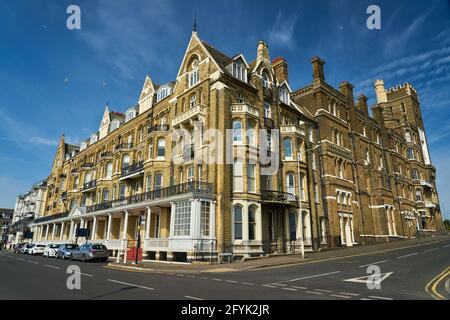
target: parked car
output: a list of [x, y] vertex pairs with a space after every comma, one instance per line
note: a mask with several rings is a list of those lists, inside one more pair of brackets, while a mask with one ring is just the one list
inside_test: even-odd
[[46, 257], [54, 257], [56, 258], [57, 251], [60, 245], [54, 244], [47, 244], [43, 252], [43, 256]]
[[28, 250], [29, 254], [34, 255], [42, 255], [46, 246], [41, 244], [35, 244], [32, 248]]
[[21, 249], [27, 244], [23, 243], [18, 243], [16, 244], [15, 244], [13, 248], [13, 252], [16, 254], [20, 253]]
[[64, 260], [65, 259], [69, 259], [71, 256], [71, 254], [73, 251], [78, 249], [78, 245], [74, 244], [61, 244], [57, 250], [56, 259], [58, 259], [60, 258]]
[[84, 262], [96, 260], [105, 262], [108, 260], [109, 254], [107, 248], [102, 244], [92, 244], [88, 243], [78, 247], [80, 248], [71, 252], [71, 260], [80, 260]]
[[35, 245], [36, 244], [28, 243], [26, 244], [21, 248], [20, 253], [23, 254], [30, 254], [30, 251], [29, 250], [33, 248]]

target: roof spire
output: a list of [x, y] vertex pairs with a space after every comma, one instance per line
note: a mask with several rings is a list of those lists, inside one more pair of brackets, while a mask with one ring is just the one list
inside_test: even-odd
[[196, 34], [197, 30], [197, 25], [196, 14], [194, 17], [193, 32], [195, 32]]

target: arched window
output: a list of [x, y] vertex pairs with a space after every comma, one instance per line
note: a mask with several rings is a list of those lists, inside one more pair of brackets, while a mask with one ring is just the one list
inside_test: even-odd
[[267, 71], [263, 71], [262, 75], [262, 79], [263, 87], [268, 88], [270, 88], [270, 79], [268, 74]]
[[146, 192], [152, 191], [151, 190], [152, 175], [150, 174], [149, 173], [146, 177]]
[[250, 146], [254, 146], [256, 144], [255, 139], [255, 126], [252, 122], [248, 123], [247, 133], [248, 143]]
[[128, 167], [130, 164], [130, 156], [128, 155], [123, 155], [122, 160], [122, 169]]
[[234, 228], [234, 239], [237, 240], [242, 240], [242, 207], [238, 205], [233, 207]]
[[181, 183], [179, 184], [184, 183], [184, 181], [183, 168], [180, 168], [179, 171], [179, 183]]
[[113, 163], [112, 162], [108, 162], [106, 165], [106, 169], [105, 176], [107, 178], [111, 178], [112, 176], [113, 167]]
[[157, 156], [160, 157], [165, 157], [165, 139], [163, 138], [159, 138], [158, 141], [158, 145]]
[[423, 201], [422, 194], [422, 190], [418, 189], [416, 189], [416, 200], [417, 202], [421, 202]]
[[148, 155], [148, 159], [153, 159], [154, 155], [153, 148], [153, 141], [150, 141], [148, 149], [149, 150], [148, 153], [149, 151]]
[[287, 193], [292, 194], [290, 195], [295, 195], [295, 177], [293, 173], [292, 172], [288, 172], [286, 175], [286, 187]]
[[197, 104], [197, 98], [195, 94], [193, 94], [192, 96], [191, 94], [190, 101], [190, 108], [192, 108], [196, 106]]
[[234, 120], [233, 123], [233, 141], [236, 142], [242, 142], [242, 125], [240, 120]]
[[155, 190], [158, 190], [162, 188], [163, 186], [163, 173], [156, 173], [155, 178]]
[[199, 81], [199, 72], [198, 67], [199, 69], [199, 62], [196, 58], [192, 60], [190, 67], [191, 70], [188, 75], [189, 81], [189, 87], [192, 87], [196, 85]]
[[233, 191], [243, 191], [243, 163], [242, 159], [237, 158], [234, 160], [233, 169]]
[[292, 159], [292, 139], [288, 138], [284, 138], [284, 150], [285, 158], [288, 159]]
[[253, 205], [251, 205], [248, 209], [248, 234], [249, 240], [255, 240], [256, 224], [256, 207]]

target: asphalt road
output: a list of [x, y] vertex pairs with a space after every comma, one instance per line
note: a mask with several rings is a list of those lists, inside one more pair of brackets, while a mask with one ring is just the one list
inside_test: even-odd
[[[191, 273], [185, 272], [160, 273], [132, 272], [106, 268], [104, 263], [84, 263], [51, 259], [38, 256], [19, 255], [0, 250], [0, 300], [17, 299], [127, 299], [218, 300], [298, 300], [322, 299], [327, 300], [385, 300], [450, 298], [445, 285], [450, 277], [450, 240], [439, 241], [380, 253], [354, 256], [323, 261], [314, 261], [296, 265], [224, 273], [212, 272]], [[66, 283], [69, 276], [66, 269], [71, 265], [78, 265], [81, 271], [81, 289], [69, 290]], [[369, 289], [365, 279], [354, 278], [372, 276], [370, 283], [375, 286], [377, 278], [382, 280], [379, 288]], [[368, 273], [368, 267], [374, 265], [379, 267], [380, 276], [374, 277], [373, 273]]]

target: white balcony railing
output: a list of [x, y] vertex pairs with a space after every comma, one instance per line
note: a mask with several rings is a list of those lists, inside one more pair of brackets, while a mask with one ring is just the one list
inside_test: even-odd
[[189, 120], [192, 119], [198, 118], [199, 116], [204, 117], [206, 113], [206, 107], [201, 105], [196, 105], [198, 106], [193, 107], [176, 117], [172, 120], [172, 127], [176, 126]]
[[255, 108], [246, 103], [235, 103], [231, 105], [231, 109], [232, 113], [244, 113], [257, 117], [259, 117], [259, 113], [258, 109]]
[[304, 136], [305, 133], [303, 129], [296, 127], [298, 126], [292, 125], [284, 125], [280, 127], [281, 134], [282, 133], [295, 133]]

